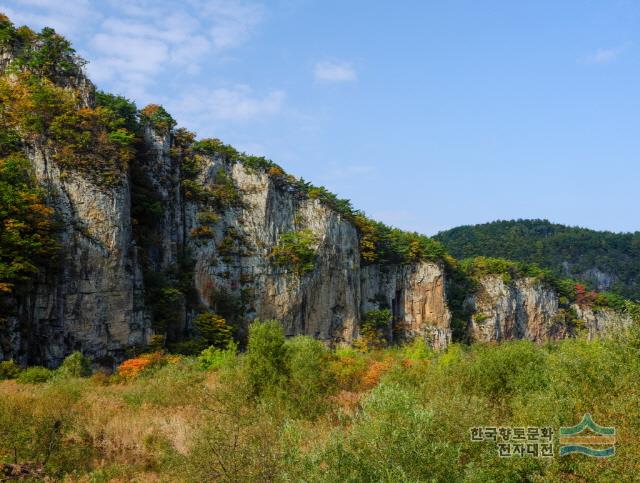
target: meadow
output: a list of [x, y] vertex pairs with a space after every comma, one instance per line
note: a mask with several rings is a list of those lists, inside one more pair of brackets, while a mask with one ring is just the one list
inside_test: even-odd
[[[391, 482], [450, 481], [633, 481], [640, 470], [640, 357], [640, 339], [633, 331], [613, 339], [589, 341], [580, 338], [538, 345], [523, 340], [496, 345], [452, 345], [444, 352], [434, 353], [421, 341], [387, 349], [347, 348], [330, 349], [308, 336], [286, 339], [278, 322], [254, 322], [245, 351], [238, 352], [232, 343], [227, 349], [208, 349], [195, 358], [158, 353], [142, 354], [124, 362], [115, 374], [93, 372], [80, 354], [74, 354], [57, 370], [29, 369], [21, 371], [6, 362], [0, 367], [0, 408], [0, 459], [6, 474], [19, 471], [27, 479], [91, 482], [160, 481], [386, 481]], [[554, 427], [554, 457], [499, 456], [494, 442], [475, 442], [470, 439], [471, 427]], [[606, 459], [578, 455], [558, 456], [557, 428], [576, 424], [588, 412], [599, 425], [616, 427], [616, 454]]]

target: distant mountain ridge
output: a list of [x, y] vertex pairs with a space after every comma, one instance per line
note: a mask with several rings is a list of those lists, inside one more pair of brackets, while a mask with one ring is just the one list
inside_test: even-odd
[[630, 233], [616, 233], [555, 224], [547, 220], [504, 220], [476, 225], [461, 226], [438, 233], [434, 238], [443, 243], [450, 254], [458, 259], [479, 256], [500, 257], [539, 265], [552, 270], [560, 276], [567, 276], [582, 280], [595, 289], [612, 291], [628, 298], [640, 300], [640, 232]]

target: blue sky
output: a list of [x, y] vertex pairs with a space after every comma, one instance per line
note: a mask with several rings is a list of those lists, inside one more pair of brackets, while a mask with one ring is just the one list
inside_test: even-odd
[[4, 0], [1, 8], [17, 23], [39, 28], [48, 24], [69, 38], [88, 61], [88, 73], [100, 88], [127, 96], [142, 106], [153, 101], [165, 105], [181, 124], [204, 137], [217, 137], [245, 151], [269, 157], [292, 173], [330, 189], [373, 217], [393, 225], [429, 234], [458, 225], [514, 218], [547, 218], [556, 222], [614, 231], [640, 231], [637, 212], [640, 172], [640, 0], [487, 1], [403, 1], [398, 2], [283, 0], [270, 1], [210, 0], [164, 1]]

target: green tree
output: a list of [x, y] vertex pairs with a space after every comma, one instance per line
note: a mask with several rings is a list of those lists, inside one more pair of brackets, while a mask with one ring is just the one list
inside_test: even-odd
[[270, 320], [265, 322], [255, 321], [250, 325], [248, 345], [245, 360], [249, 373], [249, 379], [255, 396], [259, 396], [267, 392], [278, 389], [286, 379], [288, 373], [287, 362], [287, 351], [283, 327], [278, 321]]
[[200, 336], [205, 340], [208, 346], [212, 346], [221, 349], [227, 347], [232, 340], [232, 329], [223, 317], [212, 312], [207, 312], [200, 314], [194, 319], [194, 323]]
[[28, 161], [24, 155], [15, 153], [0, 161], [0, 292], [12, 292], [18, 283], [28, 281], [34, 277], [42, 267], [49, 265], [59, 248], [55, 235], [54, 211], [44, 203], [44, 192], [37, 184]]

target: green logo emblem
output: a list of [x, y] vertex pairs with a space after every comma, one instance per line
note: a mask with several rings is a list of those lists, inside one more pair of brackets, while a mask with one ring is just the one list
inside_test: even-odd
[[[576, 425], [571, 427], [561, 427], [559, 440], [560, 444], [560, 456], [568, 455], [574, 453], [579, 453], [594, 457], [608, 457], [615, 454], [616, 432], [614, 427], [603, 427], [596, 424], [593, 420], [590, 414], [586, 413], [583, 417], [582, 421]], [[587, 429], [591, 431], [585, 433]]]

